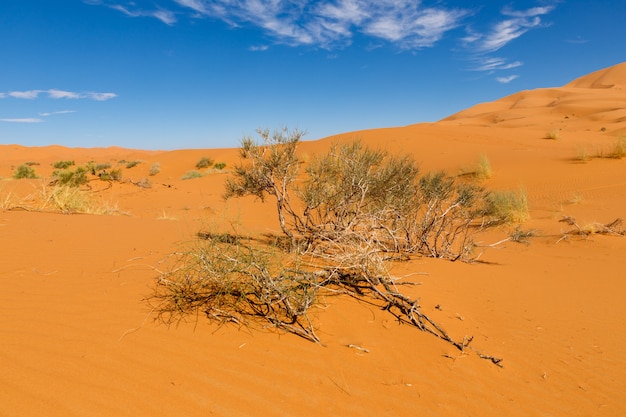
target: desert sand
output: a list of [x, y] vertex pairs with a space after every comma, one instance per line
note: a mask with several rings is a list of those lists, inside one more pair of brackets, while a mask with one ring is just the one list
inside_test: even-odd
[[[579, 78], [564, 86], [521, 92], [494, 102], [481, 104], [435, 123], [348, 133], [300, 145], [303, 156], [323, 151], [332, 141], [358, 139], [373, 147], [412, 153], [424, 172], [442, 169], [454, 174], [474, 165], [483, 154], [491, 163], [493, 175], [482, 184], [491, 189], [524, 189], [528, 196], [530, 219], [518, 227], [537, 231], [528, 244], [511, 242], [484, 251], [480, 263], [464, 263], [419, 257], [392, 270], [399, 275], [414, 273], [421, 285], [410, 288], [426, 312], [457, 338], [474, 335], [473, 347], [503, 359], [501, 368], [397, 321], [387, 313], [347, 297], [334, 297], [313, 316], [323, 346], [288, 334], [209, 324], [202, 316], [168, 327], [155, 321], [144, 298], [148, 296], [163, 260], [205, 227], [234, 225], [247, 233], [279, 233], [273, 202], [262, 203], [252, 198], [222, 201], [224, 179], [239, 157], [236, 149], [145, 151], [116, 148], [73, 149], [56, 146], [29, 148], [16, 145], [0, 145], [0, 416], [494, 416], [626, 416], [626, 261], [626, 237], [607, 234], [564, 234], [573, 227], [559, 221], [569, 215], [582, 227], [626, 217], [626, 159], [607, 158], [618, 137], [626, 135], [626, 62]], [[107, 214], [66, 214], [35, 208], [43, 186], [50, 178], [54, 161], [74, 159], [78, 165], [92, 160], [123, 167], [122, 183], [90, 182], [95, 200], [109, 209]], [[189, 181], [180, 178], [205, 156], [227, 164], [225, 169]], [[29, 161], [41, 179], [11, 180], [12, 168]], [[160, 173], [149, 176], [152, 164], [160, 163]], [[153, 186], [145, 188], [135, 184], [147, 177]], [[142, 160], [131, 169], [118, 162]], [[499, 231], [506, 236], [515, 226], [510, 224]], [[484, 236], [486, 244], [500, 236]]]

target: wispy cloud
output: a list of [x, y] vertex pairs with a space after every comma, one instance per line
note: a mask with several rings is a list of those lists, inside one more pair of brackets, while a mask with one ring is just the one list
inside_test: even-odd
[[61, 111], [49, 112], [39, 113], [39, 116], [45, 117], [49, 117], [49, 116], [65, 114], [76, 113], [76, 111], [74, 110], [65, 110]]
[[473, 69], [477, 71], [489, 71], [506, 70], [516, 68], [521, 66], [524, 64], [520, 61], [508, 62], [505, 58], [495, 57], [480, 57], [475, 60], [476, 64]]
[[6, 93], [0, 93], [0, 99], [3, 98], [9, 97], [21, 99], [30, 99], [30, 100], [38, 98], [42, 94], [46, 94], [48, 98], [55, 99], [89, 99], [97, 101], [105, 101], [117, 97], [117, 94], [113, 93], [85, 92], [74, 92], [55, 89], [51, 89], [47, 90], [37, 90], [17, 91], [13, 91]]
[[496, 77], [496, 80], [500, 83], [506, 84], [511, 82], [519, 77], [519, 75], [509, 75], [511, 76], [501, 77]]
[[536, 7], [521, 11], [516, 11], [509, 8], [502, 9], [502, 14], [507, 18], [495, 24], [487, 34], [476, 39], [477, 43], [477, 50], [485, 52], [494, 52], [500, 49], [512, 41], [518, 38], [530, 30], [535, 28], [545, 26], [540, 16], [546, 15], [554, 9], [553, 5], [544, 7]]
[[[501, 19], [490, 24], [485, 31], [479, 31], [472, 27], [466, 28], [466, 36], [460, 40], [471, 53], [473, 63], [472, 70], [493, 73], [497, 71], [503, 71], [520, 67], [524, 64], [518, 60], [511, 60], [500, 57], [493, 57], [493, 53], [503, 48], [511, 42], [519, 38], [530, 30], [548, 26], [542, 18], [553, 10], [554, 6], [531, 7], [525, 10], [514, 10], [507, 6], [501, 10]], [[516, 79], [519, 75], [497, 76], [496, 81], [506, 84]]]
[[449, 31], [459, 26], [463, 18], [470, 13], [465, 10], [442, 7], [423, 7], [420, 1], [410, 0], [326, 0], [322, 1], [304, 0], [285, 1], [281, 0], [171, 0], [181, 9], [175, 12], [161, 8], [156, 11], [149, 8], [142, 8], [134, 2], [130, 2], [125, 6], [118, 0], [85, 0], [87, 4], [102, 5], [115, 9], [131, 17], [139, 17], [148, 16], [156, 18], [169, 25], [176, 23], [178, 14], [189, 14], [194, 18], [205, 17], [220, 19], [235, 27], [243, 25], [252, 25], [260, 28], [275, 41], [293, 46], [304, 45], [318, 46], [329, 49], [349, 45], [354, 35], [358, 33], [394, 44], [404, 49], [414, 49], [433, 46], [437, 42]]
[[171, 11], [164, 9], [159, 8], [155, 10], [140, 10], [142, 9], [131, 10], [130, 8], [117, 4], [111, 4], [107, 6], [119, 11], [130, 17], [152, 17], [157, 19], [168, 25], [174, 25], [177, 21], [176, 15]]
[[0, 119], [1, 122], [20, 123], [39, 123], [43, 122], [43, 120], [38, 118], [3, 118], [5, 119]]

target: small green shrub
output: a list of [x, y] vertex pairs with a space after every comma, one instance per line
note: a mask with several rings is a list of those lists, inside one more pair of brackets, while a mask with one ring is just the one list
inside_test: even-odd
[[33, 179], [37, 178], [37, 176], [35, 170], [26, 164], [21, 164], [23, 165], [19, 165], [13, 175], [13, 178], [18, 179], [22, 179], [24, 178], [29, 179]]
[[196, 170], [191, 170], [184, 174], [181, 178], [183, 180], [187, 180], [191, 179], [200, 178], [204, 176], [205, 174]]
[[26, 162], [25, 165], [30, 166], [38, 166], [41, 164], [38, 162], [28, 161], [30, 162]]
[[77, 187], [84, 184], [88, 182], [87, 171], [89, 170], [85, 167], [78, 167], [73, 171], [65, 169], [54, 171], [52, 174], [60, 185], [67, 185], [73, 187]]
[[112, 168], [110, 163], [102, 163], [94, 166], [94, 168], [96, 171], [100, 171]]
[[196, 168], [200, 169], [207, 168], [213, 165], [214, 161], [212, 159], [205, 157], [204, 157], [200, 159], [200, 161], [196, 164]]
[[61, 160], [54, 163], [52, 164], [53, 168], [58, 169], [66, 169], [70, 167], [75, 165], [75, 161], [73, 160]]
[[141, 163], [141, 161], [135, 160], [133, 161], [129, 161], [131, 162], [126, 163], [126, 168], [129, 169], [134, 167]]
[[109, 171], [104, 170], [98, 174], [98, 177], [103, 181], [121, 181], [122, 179], [122, 173], [121, 169], [117, 169]]
[[215, 169], [220, 170], [224, 169], [226, 167], [226, 163], [221, 162], [219, 163], [215, 163], [214, 166]]

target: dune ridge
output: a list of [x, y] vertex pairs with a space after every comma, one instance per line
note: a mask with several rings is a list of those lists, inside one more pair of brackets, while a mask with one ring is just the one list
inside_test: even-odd
[[[237, 149], [149, 151], [114, 148], [79, 149], [54, 146], [34, 148], [0, 144], [0, 298], [2, 330], [0, 341], [0, 416], [308, 416], [312, 415], [369, 416], [626, 416], [626, 324], [622, 299], [626, 289], [623, 255], [626, 251], [626, 237], [614, 235], [566, 233], [574, 227], [560, 220], [571, 217], [582, 227], [626, 217], [626, 159], [606, 157], [617, 139], [626, 133], [626, 62], [582, 77], [561, 87], [523, 91], [490, 103], [483, 103], [437, 122], [348, 133], [302, 143], [299, 151], [305, 159], [328, 148], [332, 142], [359, 139], [371, 146], [413, 154], [424, 172], [442, 170], [455, 174], [472, 167], [483, 154], [492, 163], [493, 175], [482, 184], [490, 189], [524, 189], [528, 196], [531, 219], [518, 227], [536, 232], [528, 244], [508, 242], [496, 248], [483, 247], [482, 263], [466, 264], [420, 257], [395, 266], [392, 272], [400, 277], [410, 274], [421, 284], [410, 289], [425, 311], [457, 338], [474, 335], [473, 347], [504, 359], [502, 369], [397, 322], [388, 313], [346, 297], [329, 298], [313, 315], [322, 346], [286, 334], [227, 326], [216, 328], [197, 316], [170, 328], [153, 321], [150, 307], [144, 300], [167, 256], [195, 238], [197, 230], [214, 227], [254, 234], [279, 233], [273, 202], [247, 198], [223, 202], [223, 181], [239, 158]], [[63, 160], [106, 162], [123, 171], [123, 182], [108, 184], [94, 179], [88, 184], [98, 201], [116, 206], [114, 215], [67, 215], [37, 209], [37, 195], [53, 173], [52, 163]], [[203, 156], [227, 164], [223, 170], [204, 169], [201, 179], [181, 179]], [[11, 180], [15, 167], [30, 160], [41, 179]], [[484, 237], [485, 245], [498, 240], [516, 228], [514, 224]], [[553, 129], [560, 133], [555, 140], [546, 137]], [[137, 186], [141, 179], [149, 179], [150, 187]], [[150, 175], [152, 165], [159, 163], [159, 173]], [[129, 169], [126, 161], [142, 161]]]

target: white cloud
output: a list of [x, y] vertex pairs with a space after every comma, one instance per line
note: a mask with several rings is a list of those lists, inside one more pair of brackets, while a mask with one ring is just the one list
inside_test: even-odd
[[501, 77], [497, 77], [496, 80], [500, 83], [506, 84], [518, 78], [520, 76], [518, 75], [510, 75], [512, 76]]
[[47, 91], [49, 98], [58, 99], [64, 98], [67, 99], [76, 99], [80, 98], [80, 94], [78, 93], [59, 90], [53, 89], [49, 89], [51, 90], [47, 90]]
[[8, 93], [8, 96], [15, 98], [24, 99], [33, 99], [37, 98], [39, 94], [43, 92], [42, 90], [30, 90], [28, 91], [12, 91]]
[[501, 14], [513, 18], [504, 20], [495, 24], [490, 32], [479, 40], [478, 48], [480, 51], [491, 52], [497, 51], [510, 42], [518, 38], [530, 30], [542, 26], [541, 16], [546, 14], [553, 10], [552, 6], [548, 7], [537, 7], [522, 11], [514, 11], [508, 8], [503, 10]]
[[269, 49], [269, 46], [265, 45], [262, 45], [258, 46], [253, 46], [249, 47], [250, 52], [251, 51], [256, 51], [254, 52], [261, 51], [265, 51]]
[[477, 71], [487, 71], [506, 70], [519, 67], [524, 64], [520, 61], [508, 62], [506, 59], [497, 57], [487, 57], [485, 58], [481, 58], [478, 63], [473, 69]]
[[[462, 10], [439, 7], [426, 8], [421, 6], [419, 1], [411, 0], [328, 0], [321, 1], [305, 0], [240, 0], [174, 0], [172, 1], [195, 17], [210, 17], [220, 19], [235, 27], [245, 24], [259, 27], [279, 42], [295, 46], [300, 45], [318, 45], [325, 48], [349, 45], [355, 33], [360, 33], [395, 44], [400, 47], [412, 49], [432, 46], [443, 37], [446, 32], [459, 26], [460, 22], [468, 13]], [[133, 1], [128, 7], [109, 2], [105, 5], [132, 17], [147, 16], [155, 17], [170, 25], [176, 23], [176, 15], [172, 12], [162, 10], [158, 13], [140, 9]], [[104, 4], [102, 0], [95, 4]]]
[[11, 97], [21, 99], [33, 99], [37, 98], [42, 94], [47, 94], [48, 98], [55, 99], [90, 99], [98, 101], [105, 101], [117, 97], [117, 94], [113, 93], [83, 92], [74, 92], [55, 89], [51, 89], [47, 90], [39, 90], [17, 91], [13, 91], [6, 93], [0, 93], [0, 98]]
[[7, 118], [5, 119], [0, 119], [1, 122], [24, 123], [39, 123], [43, 122], [43, 120], [38, 118]]
[[50, 117], [48, 116], [74, 113], [77, 111], [73, 110], [65, 110], [63, 111], [47, 112], [43, 113], [39, 113], [39, 116], [46, 117]]
[[[131, 10], [127, 7], [117, 4], [108, 4], [107, 6], [111, 8], [119, 11], [130, 17], [152, 17], [157, 19], [168, 25], [174, 25], [177, 21], [176, 15], [171, 11], [164, 9], [160, 8], [156, 10]], [[131, 2], [130, 5], [135, 6], [135, 2]], [[97, 4], [102, 4], [102, 2], [98, 2]]]

